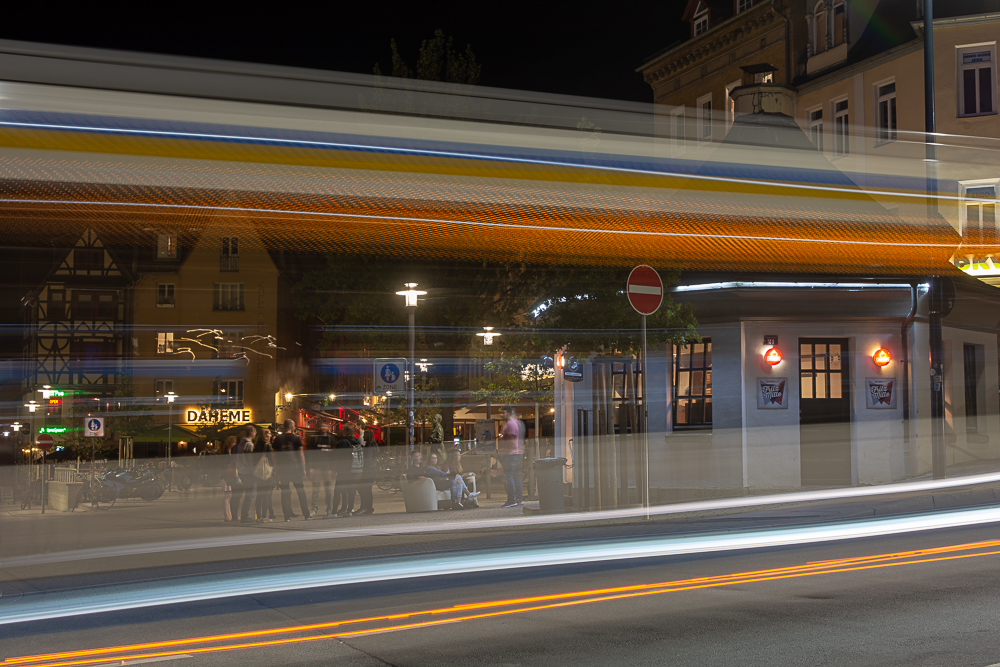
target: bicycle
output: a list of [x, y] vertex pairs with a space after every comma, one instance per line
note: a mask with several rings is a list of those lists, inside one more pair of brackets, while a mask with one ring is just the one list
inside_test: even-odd
[[103, 483], [102, 478], [93, 478], [89, 475], [82, 476], [83, 487], [80, 491], [77, 497], [78, 501], [78, 505], [89, 504], [93, 507], [101, 509], [107, 509], [113, 506], [117, 499], [117, 494], [114, 488]]
[[398, 458], [388, 453], [383, 454], [380, 452], [377, 458], [377, 462], [378, 470], [376, 474], [375, 483], [378, 488], [383, 491], [401, 491], [400, 478], [401, 474], [398, 470]]

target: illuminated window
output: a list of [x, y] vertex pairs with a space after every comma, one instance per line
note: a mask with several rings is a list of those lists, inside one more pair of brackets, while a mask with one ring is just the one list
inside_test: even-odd
[[[978, 184], [973, 186], [963, 185], [963, 200], [962, 205], [963, 213], [962, 228], [963, 244], [969, 246], [985, 245], [989, 246], [996, 245], [999, 237], [997, 227], [996, 211], [997, 205], [997, 184]], [[975, 247], [969, 247], [970, 252], [976, 252]]]
[[670, 119], [670, 135], [673, 139], [674, 153], [676, 155], [684, 153], [686, 138], [686, 119], [684, 107], [677, 107], [671, 112]]
[[699, 4], [694, 15], [693, 26], [693, 35], [696, 37], [708, 30], [709, 20], [709, 11], [703, 2]]
[[219, 311], [245, 311], [245, 306], [244, 294], [245, 292], [245, 284], [241, 283], [215, 283], [214, 288], [214, 310]]
[[712, 95], [710, 93], [697, 99], [698, 121], [698, 131], [697, 135], [699, 140], [710, 140], [712, 137]]
[[673, 420], [675, 429], [712, 427], [712, 348], [711, 339], [705, 338], [702, 342], [685, 345], [675, 345], [673, 349]]
[[173, 332], [157, 332], [157, 354], [173, 354], [175, 350], [174, 341], [174, 336]]
[[849, 154], [850, 149], [849, 144], [850, 137], [849, 126], [849, 117], [848, 100], [844, 100], [836, 101], [833, 105], [833, 119], [834, 123], [833, 132], [833, 152], [835, 157], [843, 156]]
[[177, 259], [177, 237], [173, 234], [159, 234], [157, 240], [157, 259]]
[[957, 54], [960, 75], [958, 83], [959, 107], [959, 116], [964, 117], [997, 114], [996, 70], [993, 66], [997, 48], [993, 45], [959, 48]]
[[244, 384], [243, 380], [219, 380], [214, 383], [214, 388], [213, 392], [216, 405], [232, 409], [243, 409], [243, 395]]
[[837, 343], [803, 342], [800, 346], [800, 397], [806, 399], [841, 399], [846, 395], [844, 384], [846, 380], [844, 363], [842, 345]]
[[877, 85], [877, 108], [876, 112], [877, 134], [877, 143], [888, 143], [896, 140], [897, 131], [896, 118], [896, 89], [895, 82]]
[[166, 394], [173, 391], [173, 381], [170, 379], [156, 379], [154, 382], [154, 398], [156, 402], [164, 402], [164, 398]]
[[821, 108], [807, 111], [807, 134], [819, 152], [823, 152], [823, 110]]

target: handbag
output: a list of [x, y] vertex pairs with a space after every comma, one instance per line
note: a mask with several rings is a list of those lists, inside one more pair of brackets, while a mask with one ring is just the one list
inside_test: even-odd
[[273, 474], [273, 467], [268, 460], [266, 455], [262, 454], [253, 471], [253, 476], [263, 481], [267, 481], [270, 480]]

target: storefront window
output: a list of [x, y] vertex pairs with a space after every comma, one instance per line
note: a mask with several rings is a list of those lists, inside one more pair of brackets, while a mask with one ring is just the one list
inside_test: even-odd
[[712, 423], [712, 348], [711, 339], [706, 338], [700, 343], [674, 346], [673, 362], [674, 428], [710, 428]]

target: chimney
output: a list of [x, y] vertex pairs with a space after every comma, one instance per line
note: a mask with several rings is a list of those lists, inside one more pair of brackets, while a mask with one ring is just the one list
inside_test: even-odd
[[734, 102], [734, 119], [749, 114], [776, 114], [793, 117], [796, 92], [794, 87], [783, 84], [773, 83], [777, 68], [767, 63], [760, 63], [740, 67], [743, 72], [742, 85], [731, 90], [730, 95]]

